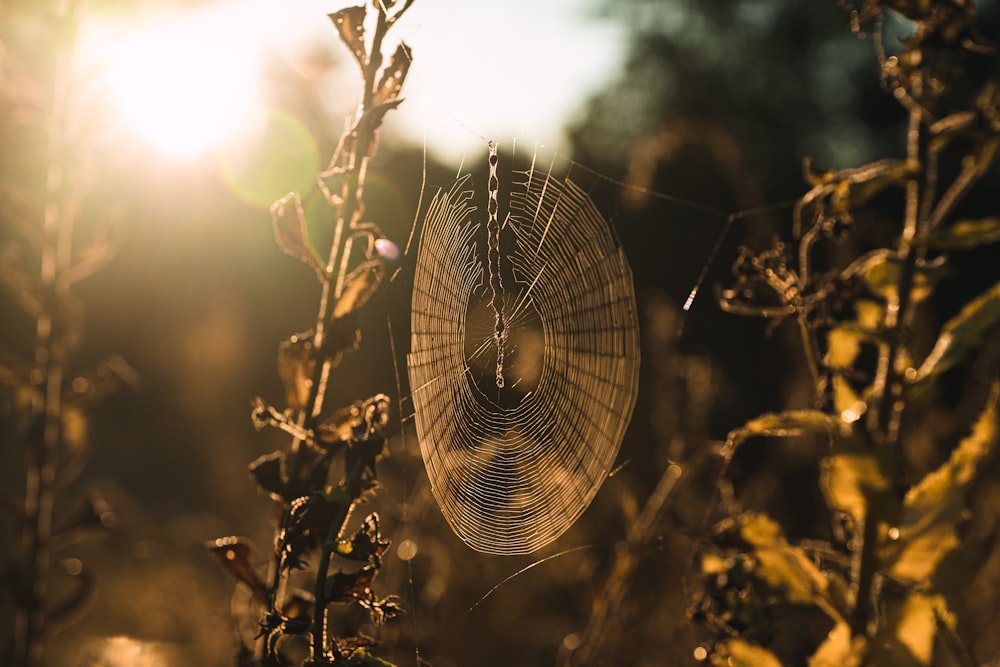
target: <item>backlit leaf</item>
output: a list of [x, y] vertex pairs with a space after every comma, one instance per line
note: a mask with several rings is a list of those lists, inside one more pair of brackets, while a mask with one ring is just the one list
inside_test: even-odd
[[823, 362], [828, 368], [837, 369], [847, 369], [852, 367], [859, 354], [864, 336], [862, 332], [855, 328], [846, 326], [838, 326], [830, 330], [827, 335], [827, 350]]
[[749, 437], [786, 437], [809, 434], [831, 436], [837, 434], [844, 426], [838, 419], [818, 410], [803, 410], [791, 410], [778, 413], [767, 413], [750, 420], [741, 427], [730, 432], [727, 437], [726, 449], [730, 453]]
[[746, 513], [740, 517], [740, 534], [746, 542], [752, 546], [754, 557], [758, 564], [757, 573], [771, 585], [784, 591], [789, 602], [816, 605], [835, 620], [842, 620], [843, 610], [837, 608], [828, 594], [829, 583], [827, 578], [801, 548], [790, 544], [786, 541], [780, 526], [764, 514]]
[[961, 312], [944, 325], [934, 347], [916, 372], [907, 378], [914, 384], [919, 384], [951, 368], [960, 362], [973, 350], [979, 347], [986, 333], [1000, 322], [1000, 283], [998, 283], [966, 305]]
[[773, 653], [762, 647], [751, 644], [743, 640], [734, 639], [719, 644], [712, 656], [712, 664], [721, 667], [782, 667], [782, 663]]
[[881, 665], [892, 665], [896, 667], [924, 667], [931, 664], [935, 637], [938, 625], [938, 607], [944, 608], [944, 600], [938, 596], [931, 596], [917, 592], [909, 594], [899, 607], [890, 614], [888, 620], [873, 641], [873, 648], [870, 664]]
[[253, 549], [252, 544], [247, 538], [232, 536], [217, 539], [206, 544], [207, 548], [232, 575], [239, 581], [247, 585], [251, 590], [255, 599], [262, 604], [266, 604], [268, 596], [266, 587], [256, 573], [253, 567]]
[[310, 332], [295, 334], [279, 345], [278, 360], [278, 371], [285, 387], [287, 407], [296, 410], [303, 408], [307, 404], [312, 384], [312, 377], [315, 361], [312, 356], [313, 346]]
[[[884, 256], [870, 262], [862, 273], [864, 280], [873, 293], [890, 302], [898, 300], [898, 290], [902, 275], [902, 266], [897, 258], [890, 256]], [[914, 273], [910, 297], [916, 303], [924, 300], [930, 296], [935, 281], [944, 275], [940, 264], [927, 264], [918, 267]]]
[[336, 549], [337, 554], [346, 558], [362, 562], [381, 557], [390, 546], [390, 542], [382, 537], [379, 526], [379, 517], [377, 513], [372, 513], [366, 517], [362, 525], [350, 539], [339, 542]]
[[868, 512], [868, 508], [883, 501], [883, 496], [890, 486], [888, 481], [882, 472], [877, 459], [873, 454], [865, 452], [836, 453], [823, 460], [821, 485], [830, 506], [847, 514], [853, 519], [855, 527], [863, 525]]
[[282, 471], [284, 454], [281, 450], [260, 456], [249, 464], [249, 473], [260, 488], [266, 492], [275, 500], [287, 500], [288, 484]]
[[341, 39], [351, 52], [363, 72], [366, 66], [367, 59], [364, 36], [364, 23], [366, 12], [365, 6], [357, 6], [342, 9], [329, 15], [338, 31]]
[[378, 288], [385, 274], [385, 264], [379, 260], [370, 260], [363, 263], [348, 275], [344, 284], [344, 288], [333, 309], [332, 315], [333, 319], [339, 319], [357, 311], [365, 305]]
[[817, 650], [811, 657], [808, 664], [809, 667], [860, 667], [862, 662], [867, 644], [864, 637], [853, 637], [849, 625], [845, 622], [838, 622], [830, 632]]
[[331, 575], [326, 579], [325, 586], [326, 599], [330, 602], [348, 603], [362, 598], [372, 597], [371, 584], [378, 570], [371, 563], [354, 572], [347, 573], [339, 571]]
[[918, 242], [939, 250], [959, 250], [970, 249], [1000, 241], [1000, 217], [988, 217], [988, 218], [964, 220], [957, 221], [947, 227], [938, 229], [929, 235], [919, 238]]
[[1000, 401], [1000, 384], [995, 384], [988, 402], [969, 435], [960, 442], [946, 463], [926, 476], [904, 496], [899, 525], [890, 530], [890, 536], [897, 538], [883, 545], [882, 560], [891, 575], [906, 582], [925, 585], [945, 556], [959, 544], [957, 525], [964, 511], [966, 494], [976, 479], [984, 461], [995, 453], [1000, 435], [1000, 420], [997, 415]]
[[308, 237], [306, 216], [302, 207], [300, 196], [296, 193], [290, 193], [273, 204], [271, 208], [272, 221], [276, 242], [284, 252], [298, 259], [314, 270], [321, 284], [326, 278], [326, 271]]
[[392, 55], [389, 63], [384, 69], [372, 97], [371, 107], [376, 107], [396, 100], [403, 84], [411, 62], [411, 57], [407, 48], [404, 44], [400, 44]]

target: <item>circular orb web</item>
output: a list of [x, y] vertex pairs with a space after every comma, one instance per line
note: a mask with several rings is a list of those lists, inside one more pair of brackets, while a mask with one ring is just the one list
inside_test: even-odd
[[[588, 195], [572, 182], [532, 169], [515, 173], [503, 232], [513, 239], [501, 262], [507, 263], [503, 300], [508, 332], [504, 345], [505, 385], [502, 389], [483, 381], [476, 373], [491, 375], [496, 356], [493, 326], [475, 321], [486, 283], [481, 239], [486, 226], [478, 224], [469, 175], [435, 196], [426, 214], [415, 268], [408, 367], [421, 451], [433, 493], [446, 520], [459, 537], [477, 551], [502, 555], [527, 554], [547, 545], [566, 531], [589, 505], [612, 467], [634, 407], [638, 384], [639, 348], [637, 316], [631, 270], [606, 221]], [[525, 392], [511, 379], [507, 361], [534, 369]]]

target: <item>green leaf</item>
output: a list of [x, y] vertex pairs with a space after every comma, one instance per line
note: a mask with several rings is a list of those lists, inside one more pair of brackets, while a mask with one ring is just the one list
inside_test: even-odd
[[818, 606], [837, 622], [843, 619], [843, 610], [839, 609], [829, 594], [830, 588], [828, 579], [801, 548], [790, 544], [785, 540], [780, 526], [764, 514], [746, 513], [740, 517], [740, 534], [745, 541], [752, 546], [758, 574], [771, 585], [785, 591], [788, 602]]
[[712, 664], [721, 667], [782, 667], [782, 663], [773, 653], [762, 647], [751, 644], [743, 640], [733, 639], [719, 644], [712, 656]]
[[860, 667], [864, 658], [867, 646], [865, 638], [861, 636], [853, 637], [849, 625], [845, 622], [838, 622], [830, 632], [817, 650], [810, 658], [808, 667]]
[[1000, 281], [998, 283], [966, 305], [961, 312], [945, 324], [933, 348], [919, 368], [907, 374], [907, 380], [914, 385], [921, 384], [951, 368], [963, 360], [969, 352], [979, 347], [986, 333], [1000, 322]]
[[735, 448], [751, 437], [786, 437], [811, 434], [816, 435], [832, 436], [840, 432], [844, 426], [838, 419], [818, 410], [803, 409], [786, 411], [779, 413], [766, 413], [748, 421], [741, 427], [730, 432], [727, 437], [726, 447], [727, 453], [731, 455]]
[[965, 495], [975, 481], [985, 460], [994, 454], [1000, 434], [1000, 419], [997, 414], [1000, 401], [1000, 382], [994, 386], [987, 404], [969, 435], [960, 442], [947, 462], [926, 476], [906, 493], [901, 510], [899, 525], [889, 530], [890, 541], [883, 545], [881, 556], [885, 568], [891, 576], [908, 583], [925, 586], [944, 557], [959, 544], [957, 527], [965, 508]]
[[958, 221], [944, 228], [937, 229], [930, 234], [917, 239], [917, 243], [923, 244], [931, 248], [941, 250], [965, 250], [1000, 241], [1000, 217], [989, 217], [979, 219]]

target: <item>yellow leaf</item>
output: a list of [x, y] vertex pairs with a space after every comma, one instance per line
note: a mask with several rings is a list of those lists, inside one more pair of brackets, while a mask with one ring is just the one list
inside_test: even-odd
[[739, 639], [734, 639], [720, 644], [712, 656], [712, 664], [721, 667], [782, 667], [780, 660], [771, 652], [764, 648]]
[[809, 667], [860, 667], [867, 644], [863, 636], [853, 637], [847, 622], [838, 622], [829, 633], [824, 641], [810, 659], [808, 663]]

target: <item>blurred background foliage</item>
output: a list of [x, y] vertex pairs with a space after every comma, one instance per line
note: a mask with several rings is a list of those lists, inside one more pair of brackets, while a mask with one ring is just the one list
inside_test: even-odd
[[[602, 174], [678, 198], [643, 197], [636, 191], [607, 206], [632, 265], [639, 294], [644, 355], [639, 403], [620, 455], [624, 468], [610, 479], [579, 523], [554, 545], [532, 558], [495, 558], [473, 553], [450, 533], [429, 494], [405, 401], [392, 435], [376, 506], [395, 545], [413, 539], [419, 550], [410, 567], [394, 556], [388, 559], [378, 586], [402, 596], [409, 615], [378, 632], [381, 657], [413, 665], [415, 647], [435, 665], [552, 664], [578, 645], [596, 599], [617, 595], [623, 602], [601, 633], [603, 664], [687, 664], [702, 637], [686, 615], [692, 544], [703, 526], [716, 470], [699, 452], [756, 413], [808, 404], [811, 387], [791, 331], [719, 312], [712, 292], [726, 281], [739, 244], [762, 248], [791, 229], [791, 202], [803, 193], [802, 159], [811, 155], [820, 168], [843, 167], [902, 153], [905, 114], [880, 88], [872, 43], [849, 31], [849, 13], [834, 1], [798, 0], [628, 0], [587, 4], [591, 16], [626, 26], [627, 58], [621, 73], [565, 120], [566, 139], [556, 148]], [[329, 155], [356, 90], [325, 90], [330, 73], [354, 66], [330, 27], [328, 45], [299, 60], [268, 62], [265, 90], [269, 112], [266, 138], [236, 156], [176, 162], [158, 159], [146, 146], [104, 133], [99, 109], [73, 124], [73, 172], [86, 190], [81, 219], [112, 206], [119, 220], [115, 259], [77, 289], [86, 310], [85, 341], [75, 361], [84, 368], [111, 351], [124, 357], [142, 377], [142, 388], [117, 394], [89, 412], [90, 458], [75, 487], [99, 489], [119, 516], [115, 531], [70, 548], [95, 571], [97, 594], [85, 616], [52, 638], [49, 664], [167, 665], [229, 664], [242, 602], [228, 579], [204, 552], [203, 541], [231, 532], [252, 536], [263, 551], [271, 541], [270, 503], [246, 476], [246, 463], [285, 444], [278, 432], [255, 433], [248, 416], [253, 395], [278, 399], [283, 391], [275, 369], [276, 345], [292, 332], [310, 326], [318, 287], [310, 271], [276, 249], [266, 206], [297, 186]], [[3, 43], [0, 106], [0, 181], [37, 189], [44, 172], [45, 136], [21, 118], [21, 107], [43, 93], [32, 82], [41, 73], [51, 28], [34, 0], [0, 2]], [[793, 538], [821, 521], [814, 452], [801, 452], [792, 443], [757, 449], [733, 463], [738, 486], [748, 499], [782, 520]], [[427, 196], [449, 181], [458, 165], [424, 163], [421, 142], [389, 126], [368, 178], [367, 215], [402, 246], [406, 241], [424, 180]], [[396, 364], [404, 361], [409, 283], [405, 263], [402, 275], [362, 314], [362, 348], [342, 361], [327, 405], [343, 405], [381, 391], [399, 400], [387, 319], [394, 329]], [[958, 609], [964, 639], [978, 662], [997, 658], [1000, 648], [1000, 551], [995, 548]], [[634, 553], [634, 572], [617, 591], [603, 591], [613, 554], [670, 461], [691, 461], [649, 544]], [[1000, 264], [995, 248], [972, 256], [936, 298], [942, 322], [976, 291]], [[0, 302], [0, 335], [4, 348], [30, 356], [33, 327], [5, 295]], [[718, 211], [746, 211], [726, 238], [698, 299], [682, 320], [678, 312], [726, 219]], [[0, 481], [15, 492], [23, 487], [22, 452], [8, 445], [12, 427], [3, 420]], [[970, 212], [995, 213], [999, 180], [995, 169], [965, 202]], [[480, 597], [506, 576], [545, 555], [580, 545], [595, 545], [544, 563], [511, 580], [470, 611]], [[987, 37], [1000, 42], [1000, 3], [982, 1], [980, 26]], [[451, 17], [454, 31], [481, 30], [472, 7]], [[87, 11], [128, 13], [140, 2], [89, 2]], [[917, 468], [929, 469], [946, 457], [929, 439]], [[874, 201], [871, 216], [895, 216], [893, 205]], [[887, 24], [887, 49], [907, 26]], [[325, 221], [315, 218], [313, 234], [322, 248]], [[0, 396], [0, 419], [10, 414], [10, 396]], [[496, 48], [529, 48], [504, 39]], [[0, 241], [13, 238], [4, 220]], [[560, 64], [544, 63], [556, 79]], [[986, 348], [999, 354], [996, 334]], [[941, 421], [942, 432], [961, 425]]]

